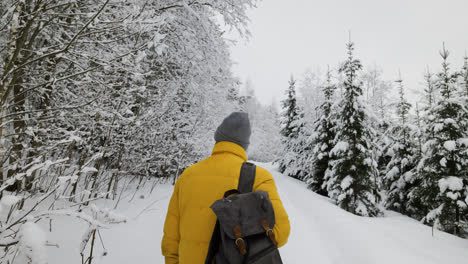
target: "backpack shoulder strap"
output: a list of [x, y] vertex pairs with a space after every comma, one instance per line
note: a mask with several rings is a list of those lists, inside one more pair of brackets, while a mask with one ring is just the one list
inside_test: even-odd
[[244, 162], [242, 165], [239, 180], [238, 186], [238, 190], [242, 193], [245, 193], [252, 192], [255, 179], [256, 167], [257, 166], [253, 164], [248, 162]]
[[[253, 164], [245, 161], [242, 165], [239, 179], [238, 188], [237, 190], [231, 190], [226, 192], [224, 196], [225, 198], [231, 194], [238, 193], [238, 192], [245, 193], [252, 192], [255, 179], [256, 166]], [[214, 229], [209, 246], [207, 256], [205, 260], [205, 264], [210, 264], [214, 263], [214, 258], [219, 249], [219, 246], [221, 242], [220, 225], [219, 220], [217, 220]]]

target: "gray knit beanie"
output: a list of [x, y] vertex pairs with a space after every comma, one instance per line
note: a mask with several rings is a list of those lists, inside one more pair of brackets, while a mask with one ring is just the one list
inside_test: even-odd
[[227, 141], [240, 145], [246, 151], [250, 143], [251, 128], [249, 118], [247, 113], [239, 112], [232, 112], [229, 116], [225, 118], [221, 124], [217, 129], [215, 133], [214, 138], [216, 142]]

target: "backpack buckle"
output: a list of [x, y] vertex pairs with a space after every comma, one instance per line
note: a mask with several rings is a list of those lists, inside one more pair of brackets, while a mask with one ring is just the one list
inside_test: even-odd
[[277, 247], [278, 243], [277, 243], [275, 235], [268, 222], [266, 219], [263, 219], [261, 222], [262, 227], [263, 227], [266, 232], [266, 234], [273, 244]]
[[246, 255], [247, 253], [245, 242], [241, 236], [242, 232], [241, 227], [236, 225], [236, 226], [233, 227], [233, 230], [236, 238], [235, 243], [239, 251], [242, 256]]

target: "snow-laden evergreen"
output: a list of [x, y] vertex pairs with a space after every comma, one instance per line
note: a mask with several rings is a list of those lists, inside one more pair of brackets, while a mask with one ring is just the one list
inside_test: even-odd
[[408, 195], [410, 194], [415, 180], [415, 169], [417, 162], [417, 149], [414, 141], [415, 135], [414, 126], [410, 125], [409, 111], [412, 105], [406, 100], [404, 90], [403, 81], [400, 77], [396, 82], [399, 90], [400, 100], [396, 107], [396, 113], [398, 117], [398, 123], [392, 128], [394, 137], [394, 142], [388, 151], [391, 158], [386, 167], [384, 179], [384, 184], [387, 191], [387, 200], [386, 202], [387, 208], [406, 214], [410, 214], [413, 212], [410, 208]]
[[325, 101], [320, 107], [321, 117], [315, 122], [314, 133], [312, 137], [312, 150], [308, 154], [310, 153], [310, 159], [307, 159], [307, 164], [304, 165], [310, 173], [305, 179], [310, 189], [324, 196], [328, 196], [327, 188], [324, 183], [325, 181], [325, 173], [330, 167], [329, 161], [330, 157], [330, 153], [334, 145], [335, 134], [336, 132], [335, 121], [336, 115], [332, 117], [332, 108], [334, 107], [334, 103], [336, 86], [332, 81], [331, 71], [329, 69], [327, 72], [326, 84], [323, 88], [323, 92]]
[[354, 44], [350, 41], [347, 45], [347, 50], [348, 58], [340, 68], [340, 72], [346, 76], [343, 85], [344, 91], [344, 95], [339, 104], [341, 108], [338, 122], [334, 145], [330, 152], [331, 159], [330, 163], [331, 167], [326, 173], [327, 184], [327, 190], [331, 198], [335, 200], [340, 207], [355, 214], [365, 216], [375, 216], [380, 213], [377, 204], [377, 182], [375, 181], [377, 170], [377, 163], [373, 157], [372, 142], [375, 132], [369, 123], [369, 114], [362, 100], [362, 84], [359, 80], [358, 75], [362, 67], [361, 62], [354, 57]]
[[434, 74], [428, 69], [426, 69], [426, 71], [424, 75], [425, 87], [424, 91], [425, 93], [425, 99], [426, 97], [425, 103], [429, 108], [432, 107], [439, 97], [437, 93], [437, 86], [435, 85]]
[[301, 130], [303, 126], [303, 115], [301, 110], [297, 104], [296, 91], [296, 80], [291, 76], [288, 89], [286, 91], [287, 98], [282, 101], [282, 106], [283, 110], [281, 114], [281, 125], [282, 145], [284, 150], [282, 156], [280, 156], [278, 162], [280, 171], [284, 172], [288, 169], [287, 175], [298, 178], [301, 170], [296, 167], [297, 159], [301, 145], [298, 139], [301, 134]]
[[422, 204], [421, 210], [424, 222], [428, 223], [448, 232], [459, 235], [465, 233], [468, 221], [467, 200], [467, 187], [468, 177], [467, 173], [468, 159], [467, 129], [468, 123], [468, 110], [463, 98], [457, 97], [456, 75], [450, 70], [448, 59], [449, 53], [444, 47], [440, 53], [443, 60], [441, 72], [437, 76], [437, 87], [441, 94], [441, 100], [428, 110], [427, 140], [423, 147], [423, 156], [418, 166], [419, 182], [414, 193]]

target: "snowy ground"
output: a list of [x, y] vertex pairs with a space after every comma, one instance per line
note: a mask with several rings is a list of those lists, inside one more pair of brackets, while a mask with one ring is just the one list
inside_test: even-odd
[[[423, 225], [412, 219], [389, 211], [384, 218], [364, 218], [355, 216], [336, 207], [326, 199], [306, 189], [304, 183], [279, 174], [271, 164], [259, 164], [273, 173], [282, 199], [290, 217], [292, 228], [288, 244], [280, 250], [285, 264], [299, 263], [374, 264], [436, 264], [464, 264], [468, 263], [468, 241], [436, 230], [432, 237], [432, 228]], [[130, 203], [131, 193], [123, 199], [117, 212], [128, 217], [128, 223], [113, 226], [100, 232], [104, 245], [96, 240], [94, 264], [107, 264], [150, 263], [163, 264], [164, 260], [160, 254], [160, 244], [166, 210], [173, 187], [167, 183], [157, 186], [150, 196], [149, 191], [143, 192], [144, 198], [137, 196]], [[60, 244], [60, 248], [49, 247], [49, 263], [54, 264], [71, 263], [81, 263], [79, 252], [80, 239], [87, 227], [82, 223], [69, 221], [65, 219], [57, 221], [48, 237], [49, 241]], [[114, 203], [102, 201], [100, 206], [114, 207]], [[108, 253], [103, 256], [104, 250]]]

